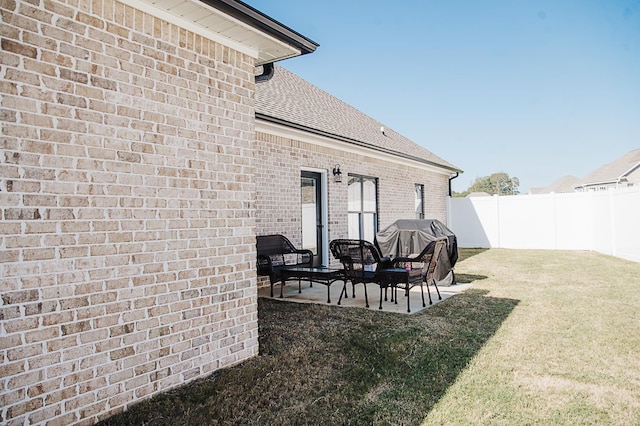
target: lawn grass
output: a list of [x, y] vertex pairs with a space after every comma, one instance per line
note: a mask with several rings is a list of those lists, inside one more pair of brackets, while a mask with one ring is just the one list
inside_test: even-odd
[[154, 424], [230, 425], [235, 424], [277, 425], [492, 424], [640, 424], [640, 314], [639, 264], [588, 252], [488, 250], [461, 250], [456, 270], [459, 281], [472, 283], [471, 289], [418, 314], [408, 315], [324, 305], [309, 305], [264, 299], [259, 300], [260, 356], [143, 402], [103, 423], [111, 425]]
[[519, 299], [518, 306], [426, 417], [424, 424], [589, 424], [640, 425], [640, 264], [588, 252], [522, 251], [491, 250], [466, 260], [462, 268], [490, 278], [476, 283], [493, 297]]

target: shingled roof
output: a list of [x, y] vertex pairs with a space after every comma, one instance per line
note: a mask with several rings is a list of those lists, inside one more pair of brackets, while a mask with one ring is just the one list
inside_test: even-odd
[[[459, 168], [441, 158], [346, 103], [313, 85], [295, 74], [277, 65], [273, 78], [256, 84], [256, 118], [281, 124], [368, 148], [442, 168], [450, 172], [462, 172]], [[384, 133], [380, 130], [384, 127]]]
[[579, 178], [572, 175], [567, 175], [562, 177], [550, 185], [546, 187], [540, 188], [531, 188], [529, 192], [532, 194], [546, 194], [554, 192], [557, 193], [570, 193], [575, 192], [574, 187], [579, 181]]
[[640, 167], [640, 148], [629, 152], [620, 158], [597, 169], [579, 181], [575, 186], [578, 187], [583, 187], [600, 184], [608, 184], [615, 183], [619, 181], [625, 181], [627, 176]]

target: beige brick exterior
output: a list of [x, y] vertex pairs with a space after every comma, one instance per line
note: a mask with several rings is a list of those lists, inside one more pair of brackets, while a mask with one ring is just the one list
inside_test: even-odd
[[[139, 401], [258, 354], [258, 342], [255, 234], [282, 233], [301, 245], [300, 170], [308, 169], [327, 171], [328, 240], [347, 237], [347, 177], [348, 173], [378, 177], [380, 229], [398, 219], [414, 217], [414, 183], [425, 186], [425, 216], [445, 221], [448, 174], [435, 167], [324, 139], [321, 143], [254, 130], [254, 58], [113, 0], [79, 2], [70, 0], [32, 1], [9, 0], [1, 2], [0, 57], [0, 294], [0, 424], [92, 424]], [[330, 171], [336, 163], [341, 165], [344, 181], [335, 184]]]
[[[386, 160], [380, 155], [366, 149], [343, 151], [338, 146], [330, 147], [258, 131], [256, 135], [256, 164], [260, 165], [256, 170], [257, 195], [256, 200], [256, 222], [258, 235], [277, 233], [285, 234], [295, 245], [300, 246], [302, 237], [300, 187], [300, 174], [302, 169], [313, 169], [326, 170], [328, 177], [328, 240], [348, 237], [347, 221], [348, 197], [347, 174], [365, 175], [378, 178], [379, 229], [383, 229], [397, 220], [415, 217], [415, 183], [424, 185], [425, 217], [446, 222], [446, 198], [448, 194], [448, 175], [410, 161], [401, 162]], [[332, 170], [335, 164], [340, 164], [343, 175], [343, 183], [334, 183]], [[336, 261], [330, 257], [329, 261], [336, 267]], [[261, 276], [260, 285], [266, 283]]]
[[112, 0], [78, 1], [1, 1], [0, 85], [2, 132], [0, 148], [0, 424], [91, 424], [142, 399], [257, 354], [258, 344], [255, 264], [254, 101], [254, 59]]

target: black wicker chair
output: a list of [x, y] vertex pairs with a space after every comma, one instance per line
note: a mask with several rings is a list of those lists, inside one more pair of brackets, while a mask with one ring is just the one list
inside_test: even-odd
[[[282, 280], [282, 271], [287, 268], [292, 267], [311, 267], [313, 264], [313, 253], [309, 250], [297, 249], [285, 236], [278, 234], [271, 235], [257, 236], [257, 271], [258, 275], [269, 276], [271, 288], [271, 297], [273, 297], [273, 287], [275, 283]], [[281, 287], [281, 298], [282, 296], [282, 285]]]
[[[343, 296], [348, 297], [347, 292], [347, 282], [351, 280], [353, 297], [355, 297], [355, 284], [364, 284], [365, 299], [366, 307], [369, 307], [366, 283], [374, 283], [380, 285], [380, 304], [379, 309], [382, 309], [382, 290], [395, 285], [392, 274], [405, 271], [391, 267], [391, 263], [389, 258], [381, 256], [375, 245], [365, 240], [347, 239], [338, 239], [330, 242], [330, 249], [334, 257], [342, 263], [345, 275], [344, 285], [338, 303], [339, 306]], [[392, 303], [394, 292], [392, 290]]]
[[404, 288], [407, 299], [407, 303], [409, 307], [409, 290], [419, 284], [421, 289], [423, 307], [426, 307], [423, 288], [423, 283], [427, 285], [427, 290], [430, 306], [433, 302], [429, 288], [429, 282], [431, 282], [436, 290], [440, 301], [442, 299], [434, 275], [436, 270], [437, 264], [443, 250], [446, 250], [447, 238], [440, 238], [430, 243], [419, 255], [411, 257], [398, 257], [393, 260], [393, 266], [397, 268], [406, 268], [407, 264], [410, 265], [408, 280], [404, 283], [398, 285]]

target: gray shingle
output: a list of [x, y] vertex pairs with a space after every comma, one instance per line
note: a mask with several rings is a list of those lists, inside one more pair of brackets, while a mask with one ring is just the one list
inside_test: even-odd
[[274, 76], [270, 80], [256, 84], [256, 113], [265, 116], [304, 127], [310, 130], [343, 138], [357, 145], [366, 146], [404, 157], [409, 157], [425, 163], [436, 165], [453, 172], [461, 171], [460, 169], [396, 132], [386, 127], [384, 135], [380, 130], [384, 125], [291, 72], [276, 65]]
[[608, 182], [614, 182], [619, 178], [626, 177], [627, 173], [640, 166], [640, 149], [631, 151], [618, 159], [597, 169], [579, 181], [579, 185], [585, 185]]
[[570, 193], [575, 192], [574, 187], [579, 181], [579, 178], [571, 175], [567, 175], [559, 179], [553, 183], [546, 187], [542, 188], [531, 188], [529, 192], [532, 194], [546, 194], [554, 192], [557, 193]]

